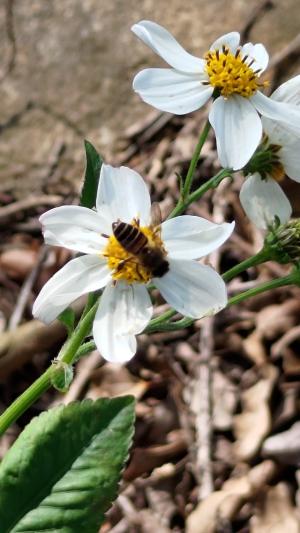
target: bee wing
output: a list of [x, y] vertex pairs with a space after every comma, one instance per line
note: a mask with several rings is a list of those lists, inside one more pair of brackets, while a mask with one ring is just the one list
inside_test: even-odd
[[151, 206], [151, 225], [155, 226], [153, 227], [160, 226], [162, 222], [162, 215], [160, 207], [158, 202], [154, 202]]

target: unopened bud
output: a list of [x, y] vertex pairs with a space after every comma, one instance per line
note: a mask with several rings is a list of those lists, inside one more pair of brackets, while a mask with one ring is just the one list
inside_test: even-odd
[[292, 263], [298, 265], [300, 264], [300, 219], [295, 219], [283, 224], [278, 224], [278, 220], [269, 230], [269, 232], [266, 236], [265, 241], [265, 247], [268, 251], [271, 259], [281, 263]]

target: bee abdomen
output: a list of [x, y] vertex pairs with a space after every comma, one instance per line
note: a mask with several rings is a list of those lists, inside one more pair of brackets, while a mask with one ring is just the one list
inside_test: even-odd
[[115, 237], [124, 249], [130, 253], [134, 254], [138, 254], [142, 248], [146, 245], [148, 241], [146, 236], [136, 227], [130, 224], [121, 221], [113, 223], [112, 227], [113, 229], [113, 233]]

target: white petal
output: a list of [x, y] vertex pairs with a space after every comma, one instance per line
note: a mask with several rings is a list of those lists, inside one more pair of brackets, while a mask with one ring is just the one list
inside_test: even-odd
[[255, 109], [247, 99], [235, 94], [226, 100], [222, 97], [217, 98], [213, 104], [209, 115], [209, 119], [215, 131], [217, 144], [218, 156], [223, 167], [232, 168], [235, 170], [242, 168], [250, 159], [258, 145], [262, 134], [262, 126], [261, 121]]
[[271, 94], [271, 99], [296, 105], [300, 105], [300, 75], [297, 75], [281, 85]]
[[288, 221], [292, 213], [292, 209], [289, 201], [281, 188], [276, 181], [271, 178], [262, 181], [260, 174], [256, 173], [247, 178], [242, 186], [240, 193], [240, 201], [249, 219], [260, 229], [267, 229], [268, 225], [273, 224], [275, 216], [279, 217], [281, 223]]
[[195, 261], [169, 260], [170, 270], [162, 278], [154, 278], [153, 282], [160, 291], [165, 300], [181, 314], [194, 318], [198, 318], [216, 313], [226, 306], [227, 301], [226, 288], [224, 282], [217, 272], [210, 267], [200, 264]]
[[207, 101], [213, 93], [213, 87], [201, 84], [201, 80], [205, 77], [199, 74], [189, 74], [183, 73], [170, 69], [145, 69], [136, 75], [133, 82], [133, 88], [141, 97], [145, 102], [161, 110], [177, 114], [186, 114], [202, 107]]
[[101, 170], [96, 205], [99, 212], [104, 209], [108, 209], [110, 218], [112, 223], [119, 219], [125, 222], [130, 223], [137, 216], [140, 220], [142, 225], [148, 225], [150, 221], [150, 213], [151, 205], [149, 192], [145, 182], [138, 173], [126, 167], [117, 168], [103, 164]]
[[261, 43], [253, 45], [252, 43], [247, 43], [242, 47], [241, 52], [242, 56], [248, 55], [250, 59], [247, 59], [247, 64], [252, 59], [256, 60], [251, 66], [252, 70], [256, 70], [259, 69], [263, 71], [267, 68], [269, 60], [269, 56], [265, 48]]
[[119, 281], [115, 286], [109, 284], [106, 288], [103, 293], [93, 326], [93, 334], [95, 342], [101, 354], [106, 360], [117, 363], [123, 363], [131, 359], [134, 355], [136, 351], [136, 342], [135, 335], [141, 332], [146, 326], [151, 318], [153, 310], [150, 297], [147, 290], [144, 285], [138, 284], [129, 285]]
[[278, 154], [281, 162], [284, 168], [286, 175], [295, 181], [300, 182], [300, 143], [298, 138], [295, 142], [288, 142], [282, 146]]
[[188, 53], [184, 49], [166, 29], [153, 22], [144, 20], [132, 26], [132, 31], [147, 45], [156, 53], [175, 69], [185, 72], [198, 73], [203, 71], [204, 65], [204, 61]]
[[261, 117], [263, 128], [264, 133], [268, 135], [268, 144], [277, 144], [283, 147], [285, 144], [298, 143], [299, 145], [299, 136], [295, 134], [288, 129], [285, 124], [281, 122], [277, 122], [271, 119], [265, 117]]
[[234, 223], [230, 223], [216, 224], [201, 217], [196, 216], [184, 215], [166, 221], [161, 225], [162, 232], [161, 236], [165, 246], [171, 258], [176, 259], [196, 259], [205, 256], [223, 244], [231, 234], [234, 228]]
[[45, 284], [34, 303], [33, 310], [33, 316], [48, 324], [52, 322], [68, 305], [82, 295], [99, 289], [106, 285], [111, 278], [110, 271], [107, 266], [106, 261], [94, 255], [87, 255], [71, 260], [61, 269]]
[[75, 251], [92, 254], [99, 253], [106, 244], [106, 239], [101, 236], [101, 233], [111, 233], [111, 225], [101, 216], [93, 210], [78, 206], [63, 206], [49, 210], [40, 217], [40, 221], [43, 227], [44, 238], [46, 243], [55, 246], [62, 246]]
[[257, 91], [255, 95], [250, 99], [253, 104], [260, 113], [266, 117], [279, 122], [299, 137], [300, 135], [300, 107], [295, 105], [284, 102], [278, 102], [272, 99]]
[[[270, 142], [284, 145], [288, 142], [292, 142], [299, 138], [299, 134], [296, 135], [286, 128], [286, 125], [282, 122], [280, 123], [266, 117], [262, 117], [263, 128], [264, 130], [270, 138]], [[300, 105], [300, 75], [298, 75], [284, 83], [272, 93], [271, 98], [273, 101], [283, 102], [298, 106]]]
[[233, 54], [236, 50], [239, 45], [240, 39], [240, 34], [237, 32], [231, 32], [224, 35], [219, 38], [212, 44], [210, 48], [211, 50], [215, 50], [220, 49], [224, 45], [228, 47]]

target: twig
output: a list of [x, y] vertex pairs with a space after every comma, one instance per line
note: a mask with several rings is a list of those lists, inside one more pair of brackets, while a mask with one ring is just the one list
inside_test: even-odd
[[8, 217], [16, 214], [23, 210], [26, 210], [43, 205], [47, 205], [54, 206], [62, 202], [62, 196], [56, 195], [38, 195], [40, 196], [31, 197], [20, 200], [10, 204], [6, 206], [0, 207], [0, 221], [5, 219]]
[[135, 141], [131, 144], [128, 147], [124, 152], [119, 155], [118, 160], [118, 164], [125, 163], [138, 152], [143, 145], [148, 142], [156, 135], [169, 123], [173, 116], [168, 113], [161, 113], [148, 125], [143, 132], [139, 137], [135, 138]]
[[200, 336], [199, 349], [200, 354], [199, 361], [195, 370], [194, 395], [193, 407], [195, 414], [196, 442], [197, 449], [196, 452], [196, 465], [199, 482], [198, 497], [200, 501], [206, 498], [213, 490], [212, 462], [211, 451], [212, 429], [212, 411], [211, 388], [212, 383], [211, 358], [213, 347], [213, 317], [208, 317], [203, 320]]
[[280, 51], [271, 58], [268, 69], [273, 69], [273, 73], [272, 80], [271, 84], [269, 88], [269, 92], [272, 92], [279, 84], [283, 74], [284, 68], [286, 68], [289, 61], [289, 59], [291, 63], [292, 58], [296, 58], [299, 57], [300, 45], [300, 32], [291, 42]]
[[[193, 408], [195, 415], [196, 443], [197, 448], [196, 457], [196, 466], [199, 482], [198, 497], [200, 501], [204, 499], [212, 493], [214, 489], [212, 467], [212, 392], [212, 371], [211, 362], [214, 346], [213, 336], [214, 326], [214, 317], [206, 317], [202, 322], [199, 344], [199, 357], [195, 371], [196, 379], [195, 377], [193, 396]], [[214, 201], [213, 218], [215, 222], [220, 223], [224, 221], [224, 212], [226, 204], [226, 198], [225, 191], [228, 185], [227, 181], [223, 181], [217, 190], [214, 195]], [[217, 249], [210, 257], [210, 262], [215, 269], [219, 269], [220, 253]]]
[[252, 29], [259, 19], [260, 20], [262, 16], [274, 8], [274, 3], [270, 0], [263, 0], [252, 10], [250, 15], [240, 32], [241, 37], [241, 41], [245, 41], [249, 39], [249, 36]]
[[269, 68], [270, 69], [274, 68], [278, 68], [281, 64], [283, 62], [291, 56], [291, 55], [298, 54], [300, 49], [300, 34], [298, 34], [291, 42], [280, 51], [274, 55], [270, 61], [268, 69]]
[[0, 134], [7, 129], [11, 128], [16, 126], [27, 112], [32, 110], [33, 108], [34, 110], [34, 105], [32, 101], [28, 101], [23, 108], [15, 113], [4, 122], [0, 124]]
[[22, 286], [14, 309], [9, 321], [8, 328], [9, 332], [13, 330], [17, 327], [21, 320], [32, 288], [38, 275], [42, 265], [47, 255], [47, 248], [44, 246], [42, 246], [38, 256], [36, 264], [30, 273], [25, 280]]

